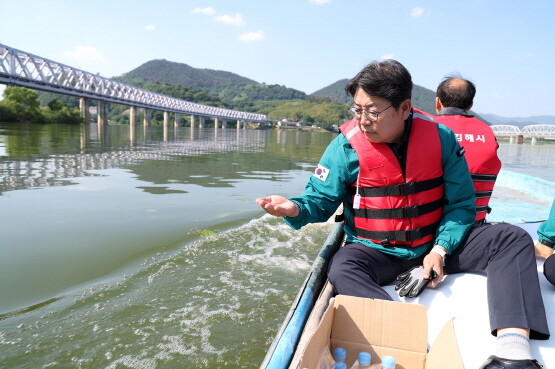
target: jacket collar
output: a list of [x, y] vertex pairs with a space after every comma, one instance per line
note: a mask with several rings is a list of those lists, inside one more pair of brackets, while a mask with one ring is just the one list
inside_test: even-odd
[[439, 111], [437, 115], [460, 115], [468, 117], [472, 117], [475, 115], [469, 114], [466, 110], [454, 107], [444, 107]]

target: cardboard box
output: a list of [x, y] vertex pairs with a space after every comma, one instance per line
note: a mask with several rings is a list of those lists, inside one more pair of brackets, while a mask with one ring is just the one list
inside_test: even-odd
[[327, 345], [332, 350], [337, 346], [345, 347], [348, 353], [347, 362], [349, 368], [355, 361], [359, 351], [369, 351], [372, 356], [372, 364], [381, 362], [380, 358], [384, 355], [393, 355], [397, 363], [396, 369], [464, 369], [457, 343], [452, 319], [447, 322], [428, 353], [428, 325], [426, 308], [422, 305], [338, 295], [325, 312], [319, 325], [305, 347], [299, 364], [299, 368], [317, 369], [320, 354]]

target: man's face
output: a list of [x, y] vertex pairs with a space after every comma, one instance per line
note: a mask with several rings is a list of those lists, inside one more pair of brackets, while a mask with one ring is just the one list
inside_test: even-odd
[[378, 116], [377, 120], [373, 122], [368, 119], [365, 114], [361, 114], [361, 118], [358, 121], [359, 128], [365, 135], [368, 140], [375, 143], [393, 143], [400, 144], [402, 140], [405, 128], [404, 122], [408, 117], [411, 107], [411, 103], [409, 99], [405, 100], [397, 110], [391, 104], [391, 102], [383, 98], [375, 96], [369, 96], [366, 92], [359, 88], [354, 95], [354, 108], [371, 112], [381, 112]]

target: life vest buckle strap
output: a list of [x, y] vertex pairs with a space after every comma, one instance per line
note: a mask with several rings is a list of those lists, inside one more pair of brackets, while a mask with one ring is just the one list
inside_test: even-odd
[[369, 219], [406, 219], [415, 218], [425, 214], [427, 214], [439, 209], [443, 206], [443, 199], [438, 199], [438, 200], [428, 203], [417, 205], [411, 205], [400, 208], [378, 209], [355, 209], [353, 210], [355, 217]]
[[400, 230], [396, 231], [373, 231], [365, 229], [360, 228], [356, 228], [357, 236], [368, 239], [375, 240], [373, 242], [382, 244], [383, 240], [387, 240], [387, 243], [391, 243], [394, 241], [408, 242], [421, 239], [429, 235], [434, 234], [438, 227], [439, 223], [435, 223], [418, 228], [404, 231]]
[[411, 183], [407, 183], [401, 184], [399, 186], [399, 194], [403, 196], [405, 195], [414, 194], [417, 192], [416, 189], [415, 182], [409, 182]]
[[349, 193], [354, 195], [358, 187], [359, 193], [362, 197], [373, 197], [396, 196], [410, 195], [429, 190], [441, 186], [443, 183], [443, 176], [432, 178], [432, 179], [421, 181], [404, 183], [377, 187], [350, 186], [348, 189]]
[[392, 245], [390, 243], [389, 238], [386, 238], [382, 240], [381, 239], [380, 243], [383, 247], [388, 248], [392, 247]]
[[497, 178], [497, 175], [493, 174], [471, 174], [471, 177], [473, 181], [478, 182], [495, 182]]
[[481, 213], [485, 212], [489, 214], [491, 212], [492, 208], [487, 205], [483, 205], [485, 206], [476, 206], [476, 213]]
[[488, 198], [490, 198], [492, 195], [492, 191], [475, 191], [475, 195], [477, 199]]
[[418, 205], [414, 205], [412, 206], [407, 206], [403, 208], [402, 207], [403, 217], [404, 219], [418, 217], [421, 213], [419, 210], [420, 207]]

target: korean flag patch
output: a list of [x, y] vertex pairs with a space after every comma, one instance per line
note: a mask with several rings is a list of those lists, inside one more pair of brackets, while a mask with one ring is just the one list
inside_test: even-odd
[[314, 172], [313, 176], [325, 182], [329, 173], [329, 169], [326, 168], [319, 164], [318, 165]]

